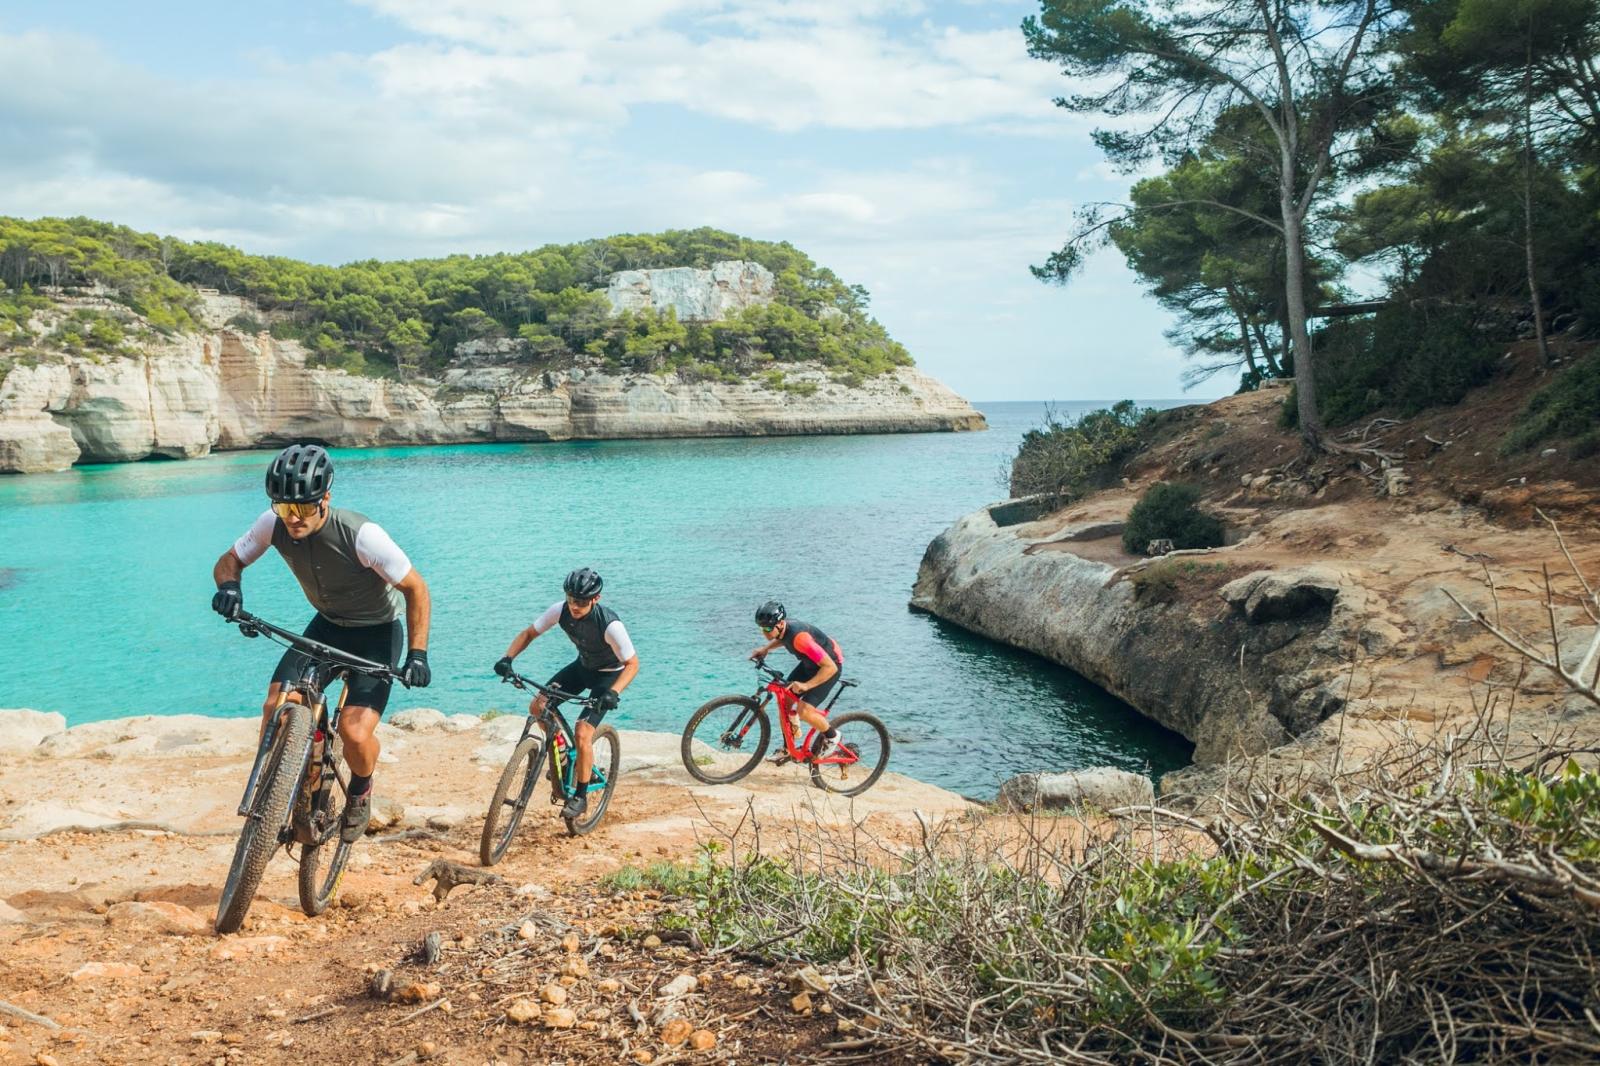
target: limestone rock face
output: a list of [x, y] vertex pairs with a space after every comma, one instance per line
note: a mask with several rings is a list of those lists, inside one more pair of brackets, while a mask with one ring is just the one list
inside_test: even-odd
[[64, 407], [71, 392], [70, 376], [66, 367], [60, 365], [16, 366], [0, 383], [0, 472], [34, 473], [65, 469], [78, 460], [79, 450], [71, 430], [51, 417], [49, 411]]
[[1258, 571], [1224, 585], [1221, 591], [1222, 598], [1241, 612], [1251, 624], [1301, 617], [1321, 611], [1329, 611], [1338, 597], [1340, 586], [1339, 574], [1327, 567], [1307, 566], [1288, 571]]
[[439, 381], [420, 377], [402, 383], [307, 365], [307, 352], [298, 343], [224, 329], [216, 333], [183, 337], [133, 359], [96, 360], [72, 357], [34, 367], [16, 366], [0, 383], [0, 473], [58, 471], [78, 462], [118, 462], [152, 457], [193, 458], [215, 449], [270, 447], [307, 438], [347, 447], [484, 442], [535, 442], [586, 439], [940, 431], [985, 428], [982, 416], [944, 385], [912, 368], [901, 368], [851, 387], [832, 382], [821, 366], [786, 366], [786, 381], [814, 385], [811, 396], [770, 388], [763, 382], [693, 382], [674, 375], [614, 374], [578, 367], [556, 370], [484, 365], [452, 367]]
[[1147, 805], [1154, 801], [1154, 791], [1151, 781], [1142, 775], [1112, 767], [1091, 767], [1083, 770], [1061, 773], [1026, 773], [1014, 776], [1003, 783], [996, 800], [1002, 806], [1021, 811], [1040, 809], [1065, 809], [1092, 806], [1108, 811], [1119, 807]]
[[45, 738], [66, 731], [66, 718], [59, 713], [24, 709], [0, 709], [0, 752], [11, 754], [30, 754]]
[[770, 303], [774, 295], [775, 279], [771, 271], [757, 263], [742, 261], [715, 262], [709, 270], [684, 267], [621, 271], [611, 276], [606, 294], [615, 310], [674, 310], [679, 321], [717, 321], [745, 308]]
[[[1325, 619], [1248, 623], [1238, 616], [1198, 617], [1182, 603], [1140, 601], [1134, 583], [1118, 579], [1115, 566], [1065, 551], [1028, 551], [1029, 541], [1017, 532], [1025, 526], [997, 524], [991, 512], [1004, 509], [1005, 504], [968, 514], [930, 544], [920, 568], [911, 604], [994, 639], [1025, 649], [1073, 669], [1154, 720], [1193, 741], [1197, 764], [1219, 763], [1232, 755], [1262, 753], [1291, 739], [1291, 726], [1318, 721], [1337, 706], [1317, 698], [1332, 678], [1308, 668], [1326, 657], [1316, 643]], [[1241, 681], [1239, 647], [1246, 643], [1248, 672]], [[1252, 692], [1270, 692], [1270, 699], [1252, 699]]]

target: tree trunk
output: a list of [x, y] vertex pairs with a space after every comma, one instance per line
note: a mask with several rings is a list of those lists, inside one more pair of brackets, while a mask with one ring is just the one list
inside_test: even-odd
[[1249, 326], [1254, 331], [1257, 345], [1261, 351], [1271, 373], [1274, 378], [1280, 378], [1284, 376], [1284, 368], [1279, 359], [1274, 356], [1269, 342], [1259, 322], [1251, 321]]
[[1261, 374], [1254, 355], [1250, 327], [1245, 315], [1239, 306], [1236, 295], [1233, 289], [1230, 285], [1228, 289], [1229, 303], [1231, 308], [1234, 312], [1239, 326], [1241, 341], [1245, 358], [1249, 371], [1253, 378], [1259, 381]]
[[1527, 54], [1524, 77], [1523, 121], [1524, 158], [1523, 175], [1523, 204], [1524, 210], [1526, 271], [1538, 350], [1544, 365], [1550, 365], [1550, 353], [1544, 329], [1541, 301], [1536, 278], [1531, 191], [1533, 176], [1533, 142], [1531, 124], [1532, 82], [1532, 58], [1531, 47], [1532, 27], [1530, 22], [1527, 39]]
[[1305, 275], [1302, 218], [1292, 204], [1290, 186], [1286, 183], [1280, 194], [1285, 235], [1286, 263], [1286, 314], [1293, 344], [1298, 415], [1301, 434], [1309, 451], [1317, 451], [1322, 449], [1323, 427], [1319, 417], [1313, 358], [1308, 329], [1305, 293]]

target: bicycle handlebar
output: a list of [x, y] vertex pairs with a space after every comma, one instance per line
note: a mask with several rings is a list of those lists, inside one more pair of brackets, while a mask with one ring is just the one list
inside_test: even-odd
[[237, 624], [244, 635], [253, 637], [265, 634], [320, 661], [333, 664], [352, 671], [391, 680], [409, 688], [401, 674], [389, 666], [359, 657], [294, 633], [241, 610], [229, 621]]
[[755, 667], [759, 673], [764, 675], [773, 681], [782, 680], [785, 676], [783, 672], [766, 666], [764, 657], [753, 660]]
[[577, 700], [586, 705], [593, 702], [596, 696], [584, 697], [545, 685], [519, 674], [513, 669], [509, 674], [502, 676], [502, 683], [510, 683], [521, 689], [532, 688], [537, 690], [549, 697], [561, 701]]

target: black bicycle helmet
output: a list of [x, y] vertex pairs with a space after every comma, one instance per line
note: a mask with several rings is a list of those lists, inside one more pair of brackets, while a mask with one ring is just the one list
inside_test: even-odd
[[331, 458], [325, 449], [315, 444], [294, 444], [282, 450], [270, 465], [266, 477], [266, 492], [273, 502], [308, 503], [320, 500], [330, 490], [333, 477], [333, 467]]
[[769, 600], [756, 609], [755, 618], [758, 625], [764, 627], [772, 627], [783, 621], [786, 617], [786, 610], [780, 602], [773, 600]]
[[569, 573], [564, 582], [564, 591], [567, 596], [581, 600], [591, 599], [601, 593], [603, 584], [601, 577], [590, 568], [580, 568]]

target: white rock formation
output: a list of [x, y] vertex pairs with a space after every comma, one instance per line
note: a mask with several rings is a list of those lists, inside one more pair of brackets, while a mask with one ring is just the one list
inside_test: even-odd
[[1016, 775], [1003, 783], [996, 799], [1002, 807], [1023, 811], [1042, 809], [1070, 809], [1091, 806], [1107, 812], [1118, 807], [1148, 805], [1154, 802], [1154, 789], [1150, 779], [1142, 775], [1112, 767], [1092, 767], [1081, 770], [1059, 773], [1027, 773]]
[[61, 470], [76, 462], [119, 462], [158, 456], [189, 459], [216, 449], [267, 447], [294, 439], [318, 439], [342, 446], [629, 438], [962, 430], [983, 428], [982, 415], [940, 383], [908, 366], [851, 387], [831, 382], [821, 366], [786, 365], [786, 380], [817, 386], [809, 397], [769, 388], [764, 382], [718, 383], [688, 382], [674, 375], [610, 374], [577, 368], [544, 372], [522, 367], [460, 367], [446, 372], [444, 380], [403, 383], [307, 366], [306, 352], [299, 344], [225, 330], [214, 334], [187, 336], [137, 358], [100, 363], [82, 357], [13, 368], [0, 384], [0, 473]]
[[0, 709], [0, 752], [11, 755], [32, 753], [46, 737], [63, 732], [66, 728], [66, 720], [62, 714], [28, 709]]
[[609, 278], [607, 296], [615, 311], [651, 309], [661, 311], [672, 308], [680, 321], [717, 321], [745, 308], [770, 303], [775, 292], [775, 279], [771, 271], [757, 263], [744, 261], [721, 261], [713, 264], [709, 270], [682, 267], [619, 271]]

